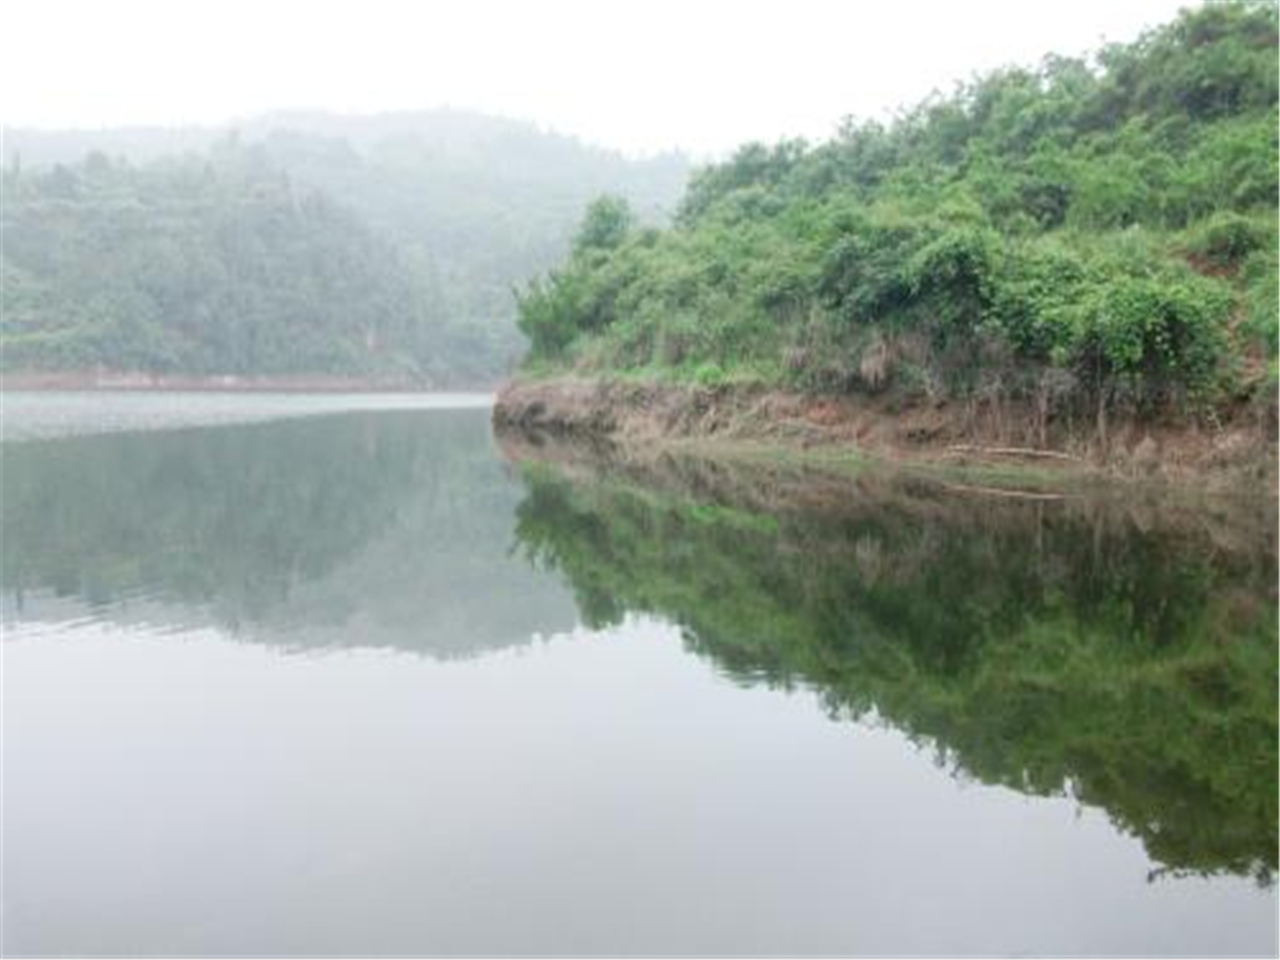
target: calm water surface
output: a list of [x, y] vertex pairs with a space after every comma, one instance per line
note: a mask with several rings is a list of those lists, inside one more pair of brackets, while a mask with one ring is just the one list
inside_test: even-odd
[[3, 952], [24, 955], [636, 954], [1274, 954], [1276, 950], [1276, 567], [1273, 507], [1180, 510], [1087, 501], [1017, 503], [875, 478], [838, 488], [802, 478], [679, 465], [645, 476], [546, 462], [512, 466], [497, 451], [482, 400], [343, 404], [340, 398], [25, 396], [5, 395], [0, 579], [3, 625]]

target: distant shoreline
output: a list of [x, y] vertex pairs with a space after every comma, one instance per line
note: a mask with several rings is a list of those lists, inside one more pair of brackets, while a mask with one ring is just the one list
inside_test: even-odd
[[87, 370], [62, 371], [16, 371], [0, 373], [0, 391], [112, 391], [171, 392], [186, 391], [228, 393], [251, 392], [295, 393], [399, 393], [492, 392], [494, 384], [438, 385], [316, 374], [280, 375], [214, 375], [160, 374], [141, 371]]

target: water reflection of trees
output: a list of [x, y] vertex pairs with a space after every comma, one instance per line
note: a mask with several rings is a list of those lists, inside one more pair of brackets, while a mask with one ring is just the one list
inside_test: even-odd
[[1105, 809], [1118, 826], [1140, 837], [1152, 859], [1170, 871], [1249, 873], [1270, 884], [1277, 857], [1277, 632], [1273, 522], [1206, 525], [1197, 511], [1166, 514], [1080, 498], [1032, 503], [956, 496], [930, 484], [865, 479], [812, 485], [777, 476], [743, 477], [721, 467], [644, 477], [641, 483], [527, 465], [527, 494], [518, 511], [517, 536], [534, 564], [563, 572], [586, 620], [600, 627], [630, 611], [655, 612], [682, 625], [688, 647], [740, 682], [813, 687], [834, 715], [875, 715], [934, 748], [959, 773], [1034, 794], [1068, 793]]
[[[446, 413], [363, 413], [234, 427], [114, 434], [5, 446], [0, 583], [15, 616], [19, 595], [30, 612], [43, 600], [105, 620], [149, 619], [152, 626], [177, 627], [211, 624], [254, 640], [286, 646], [385, 645], [447, 656], [526, 641], [532, 631], [568, 628], [576, 618], [561, 589], [508, 556], [518, 489], [493, 455], [485, 411]], [[495, 588], [514, 599], [505, 606], [489, 602]]]

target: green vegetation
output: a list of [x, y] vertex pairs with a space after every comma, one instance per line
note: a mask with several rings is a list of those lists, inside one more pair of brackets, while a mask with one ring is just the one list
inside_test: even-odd
[[[532, 343], [530, 366], [612, 374], [632, 370], [708, 383], [747, 378], [812, 391], [898, 391], [912, 395], [1023, 399], [1051, 411], [1071, 406], [1095, 413], [1181, 411], [1272, 391], [1277, 347], [1277, 6], [1270, 3], [1213, 3], [1194, 10], [1128, 44], [1105, 47], [1093, 62], [1050, 56], [1037, 69], [1005, 69], [926, 101], [888, 125], [848, 122], [831, 141], [813, 148], [801, 142], [743, 146], [731, 160], [696, 172], [671, 229], [633, 227], [606, 243], [580, 242], [564, 264], [521, 292], [518, 321]], [[615, 205], [591, 208], [581, 236], [595, 235], [604, 213], [625, 224]]]
[[514, 363], [527, 347], [515, 328], [512, 289], [553, 266], [568, 252], [575, 227], [590, 199], [604, 191], [625, 196], [645, 223], [669, 220], [687, 179], [688, 163], [678, 154], [635, 161], [517, 121], [453, 112], [344, 119], [290, 115], [262, 120], [260, 145], [272, 162], [300, 181], [325, 191], [430, 271], [438, 284], [448, 317], [466, 323], [500, 342], [505, 363]]
[[119, 369], [206, 374], [358, 373], [406, 380], [420, 376], [449, 339], [440, 308], [391, 247], [319, 194], [298, 188], [251, 153], [227, 151], [212, 160], [159, 161], [143, 168], [113, 162], [98, 153], [77, 166], [6, 177], [3, 358], [8, 368], [84, 368], [100, 364]]
[[1105, 504], [1035, 503], [957, 498], [916, 480], [890, 483], [866, 476], [810, 501], [814, 506], [762, 509], [756, 497], [770, 477], [672, 464], [675, 492], [658, 493], [621, 482], [567, 481], [543, 465], [525, 468], [527, 495], [518, 512], [517, 537], [533, 564], [565, 575], [587, 623], [602, 628], [633, 612], [657, 614], [680, 625], [688, 647], [743, 684], [812, 688], [836, 717], [869, 717], [901, 729], [960, 775], [1034, 794], [1065, 794], [1106, 810], [1116, 825], [1140, 838], [1154, 862], [1173, 871], [1243, 873], [1270, 884], [1277, 864], [1276, 579], [1272, 516], [1228, 538], [1162, 523]]
[[321, 114], [272, 116], [250, 121], [239, 132], [116, 130], [86, 133], [6, 130], [3, 221], [5, 310], [0, 330], [5, 368], [69, 369], [98, 366], [193, 374], [336, 374], [439, 385], [492, 383], [508, 370], [527, 346], [515, 326], [511, 288], [553, 265], [569, 249], [575, 224], [590, 197], [603, 190], [619, 191], [650, 221], [661, 220], [675, 203], [687, 169], [679, 155], [637, 162], [513, 121], [462, 113], [441, 112], [346, 118]]

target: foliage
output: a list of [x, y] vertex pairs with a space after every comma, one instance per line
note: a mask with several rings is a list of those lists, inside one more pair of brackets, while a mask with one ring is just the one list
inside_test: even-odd
[[[9, 363], [40, 367], [126, 363], [186, 372], [381, 371], [432, 383], [486, 384], [506, 373], [527, 346], [515, 327], [511, 288], [546, 270], [570, 249], [576, 219], [593, 195], [609, 190], [627, 198], [642, 221], [660, 221], [674, 205], [687, 165], [679, 154], [632, 160], [520, 122], [454, 110], [358, 117], [306, 114], [271, 115], [246, 120], [237, 131], [121, 129], [84, 132], [5, 130], [5, 244], [15, 249], [52, 243], [50, 207], [58, 204], [64, 237], [81, 256], [111, 260], [116, 291], [91, 297], [71, 274], [95, 269], [64, 256], [61, 273], [48, 273], [49, 258], [0, 264], [7, 294], [15, 290], [26, 314], [22, 330], [4, 329]], [[246, 219], [245, 208], [257, 202], [275, 207], [259, 219], [288, 224], [296, 205], [325, 206], [324, 219], [274, 229], [257, 220], [233, 228], [248, 260], [260, 246], [264, 258], [250, 285], [263, 286], [269, 268], [271, 292], [248, 289], [259, 340], [228, 351], [158, 344], [176, 309], [191, 327], [228, 323], [224, 307], [183, 303], [182, 290], [203, 301], [218, 301], [231, 279], [226, 259], [236, 252], [202, 239], [208, 220]], [[360, 329], [375, 301], [398, 298], [405, 338], [368, 356]], [[349, 331], [300, 335], [293, 326], [328, 322], [304, 317], [314, 306], [349, 317]], [[340, 281], [346, 274], [356, 288], [367, 278], [374, 287], [365, 299]], [[170, 287], [163, 306], [154, 301], [153, 285]], [[103, 190], [86, 188], [91, 164]], [[102, 335], [102, 325], [132, 327]], [[208, 168], [219, 184], [205, 182]]]
[[1272, 367], [1272, 380], [1275, 381], [1275, 367], [1280, 350], [1280, 319], [1277, 315], [1276, 305], [1280, 300], [1280, 253], [1274, 236], [1269, 248], [1251, 255], [1245, 263], [1242, 271], [1246, 281], [1246, 330], [1265, 345], [1265, 354], [1270, 360]]
[[635, 218], [625, 198], [606, 195], [596, 199], [589, 205], [573, 242], [573, 253], [581, 255], [593, 250], [610, 251], [619, 247], [634, 226]]
[[1222, 212], [1209, 218], [1197, 227], [1192, 236], [1189, 252], [1211, 266], [1223, 270], [1235, 269], [1251, 254], [1267, 246], [1276, 230], [1267, 228], [1273, 225], [1243, 216], [1233, 212]]
[[1239, 356], [1275, 351], [1274, 255], [1277, 200], [1277, 8], [1273, 3], [1206, 4], [1126, 45], [1109, 45], [1093, 62], [1050, 56], [1036, 69], [999, 70], [907, 111], [890, 125], [848, 122], [831, 141], [813, 148], [800, 141], [745, 145], [730, 160], [696, 172], [671, 230], [633, 232], [590, 257], [578, 252], [520, 296], [521, 323], [532, 339], [532, 358], [605, 370], [668, 370], [690, 378], [706, 364], [766, 371], [801, 388], [821, 390], [895, 389], [955, 396], [996, 389], [1016, 398], [1054, 374], [1072, 383], [1063, 402], [1150, 410], [1211, 403], [1239, 372]]
[[8, 367], [71, 368], [104, 365], [111, 368], [204, 373], [322, 373], [421, 378], [447, 335], [435, 293], [420, 282], [391, 247], [321, 195], [293, 187], [287, 178], [249, 153], [222, 157], [217, 165], [196, 160], [168, 161], [140, 168], [92, 155], [81, 165], [10, 176], [6, 183], [4, 275], [3, 360]]

